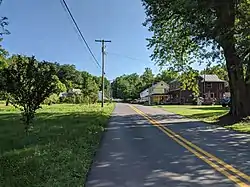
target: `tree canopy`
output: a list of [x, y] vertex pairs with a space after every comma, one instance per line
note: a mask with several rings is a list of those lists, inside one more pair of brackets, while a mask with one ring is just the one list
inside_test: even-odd
[[164, 70], [156, 76], [155, 76], [150, 68], [145, 68], [145, 70], [142, 75], [139, 75], [135, 73], [127, 75], [124, 75], [116, 78], [111, 85], [113, 94], [112, 94], [114, 98], [119, 98], [124, 100], [133, 99], [138, 99], [140, 96], [140, 92], [141, 92], [152, 85], [153, 84], [160, 81], [164, 81], [168, 83], [173, 80], [178, 78], [178, 73], [174, 71], [170, 70]]
[[200, 74], [212, 74], [216, 75], [222, 80], [229, 81], [228, 74], [226, 67], [224, 64], [217, 64], [219, 65], [211, 66], [210, 66], [200, 72]]
[[[8, 18], [6, 17], [2, 17], [4, 16], [0, 17], [0, 36], [4, 35], [5, 34], [10, 34], [10, 33], [6, 28], [6, 27], [8, 24]], [[2, 2], [2, 1], [3, 0], [0, 0], [0, 6]]]
[[[165, 65], [183, 71], [188, 70], [192, 63], [197, 62], [202, 63], [212, 61], [224, 62], [225, 59], [229, 80], [232, 103], [230, 114], [236, 117], [246, 116], [250, 114], [250, 100], [247, 96], [250, 91], [250, 60], [250, 0], [242, 0], [238, 1], [234, 0], [222, 1], [200, 0], [160, 0], [156, 1], [152, 0], [143, 0], [143, 3], [147, 17], [144, 25], [149, 26], [149, 30], [153, 32], [153, 37], [149, 39], [149, 47], [153, 49], [152, 57], [160, 65]], [[246, 71], [242, 71], [245, 67]]]
[[[95, 103], [98, 99], [98, 92], [101, 86], [100, 77], [93, 76], [87, 72], [77, 70], [75, 66], [66, 64], [64, 65], [44, 61], [40, 62], [35, 59], [35, 57], [29, 57], [18, 55], [14, 55], [8, 58], [7, 54], [3, 49], [1, 52], [3, 60], [0, 69], [0, 89], [1, 99], [5, 99], [6, 103], [10, 103], [21, 110], [22, 114], [22, 118], [26, 125], [26, 130], [28, 130], [36, 111], [40, 107], [42, 103], [49, 104], [59, 102], [59, 93], [64, 92], [72, 93], [73, 89], [81, 90], [81, 93], [77, 93], [62, 99], [61, 102], [74, 103]], [[105, 92], [109, 92], [110, 84], [105, 78]]]

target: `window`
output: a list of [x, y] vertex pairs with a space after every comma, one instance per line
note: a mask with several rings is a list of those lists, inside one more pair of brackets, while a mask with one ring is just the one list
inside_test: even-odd
[[223, 84], [221, 83], [219, 83], [219, 88], [220, 90], [223, 89]]
[[160, 85], [163, 86], [163, 83]]
[[214, 98], [214, 93], [210, 93], [210, 97], [213, 98]]
[[212, 88], [212, 83], [207, 83], [207, 88]]

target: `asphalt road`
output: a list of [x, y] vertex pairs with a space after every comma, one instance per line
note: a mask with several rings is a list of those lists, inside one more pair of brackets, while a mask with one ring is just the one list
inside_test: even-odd
[[86, 186], [89, 187], [140, 187], [144, 186], [169, 187], [191, 187], [205, 186], [213, 187], [250, 186], [250, 136], [245, 134], [240, 134], [217, 127], [205, 124], [197, 121], [185, 119], [175, 114], [169, 113], [157, 108], [135, 105], [121, 104], [117, 104], [107, 129], [105, 133], [100, 147], [96, 155], [95, 160], [89, 173]]

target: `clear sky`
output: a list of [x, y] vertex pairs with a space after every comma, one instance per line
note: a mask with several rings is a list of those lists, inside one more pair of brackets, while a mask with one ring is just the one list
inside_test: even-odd
[[[101, 71], [96, 65], [82, 42], [77, 34], [69, 17], [63, 8], [60, 0], [26, 0], [22, 1], [12, 0], [4, 0], [0, 8], [1, 16], [5, 16], [9, 18], [9, 26], [7, 27], [11, 34], [7, 36], [4, 36], [3, 47], [12, 54], [35, 55], [38, 60], [45, 60], [62, 64], [72, 64], [76, 65], [77, 69], [87, 71], [95, 75], [100, 75]], [[95, 43], [94, 39], [105, 39], [112, 40], [112, 43], [107, 44], [107, 52], [116, 53], [141, 60], [133, 60], [116, 55], [108, 54], [106, 60], [106, 74], [109, 79], [113, 79], [119, 75], [131, 73], [135, 72], [141, 74], [146, 66], [152, 68], [155, 73], [159, 69], [151, 62], [149, 57], [151, 53], [146, 47], [147, 43], [146, 38], [152, 36], [142, 24], [145, 19], [145, 14], [140, 0], [66, 0], [81, 30], [89, 45], [99, 62], [101, 62], [100, 43]]]

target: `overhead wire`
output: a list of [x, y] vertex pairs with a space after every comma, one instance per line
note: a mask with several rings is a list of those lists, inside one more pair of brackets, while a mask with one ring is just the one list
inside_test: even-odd
[[78, 33], [80, 36], [82, 40], [86, 46], [94, 61], [99, 68], [101, 68], [101, 66], [96, 58], [88, 44], [81, 31], [74, 17], [73, 16], [73, 15], [70, 10], [65, 0], [61, 0], [61, 3], [64, 9], [69, 15], [71, 19], [74, 24], [75, 28], [77, 29]]
[[143, 63], [148, 62], [153, 63], [147, 60], [144, 60], [133, 57], [132, 57], [125, 55], [111, 52], [107, 52], [107, 54], [108, 54], [121, 57], [124, 58], [125, 58], [136, 61], [145, 62]]
[[[108, 52], [109, 55], [111, 55], [120, 57], [136, 61], [138, 61], [145, 64], [146, 63], [150, 63], [151, 65], [152, 61], [146, 60], [145, 60], [133, 57], [126, 55], [120, 54], [118, 53]], [[155, 72], [159, 72], [159, 71], [156, 67], [155, 65], [153, 68]], [[156, 65], [156, 63], [153, 64]], [[161, 67], [160, 70], [162, 69]]]

